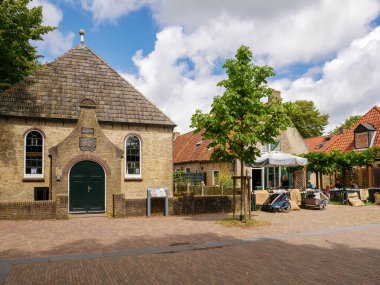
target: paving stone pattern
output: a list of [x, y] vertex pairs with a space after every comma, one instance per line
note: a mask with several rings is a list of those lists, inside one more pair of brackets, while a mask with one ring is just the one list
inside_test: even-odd
[[378, 240], [380, 233], [380, 206], [353, 208], [345, 206], [330, 206], [327, 211], [304, 210], [287, 214], [257, 213], [256, 219], [272, 222], [270, 226], [253, 229], [243, 229], [229, 228], [215, 224], [215, 220], [227, 215], [200, 215], [194, 216], [111, 219], [103, 217], [87, 218], [73, 218], [67, 221], [0, 221], [0, 255], [3, 263], [11, 258], [19, 258], [11, 268], [5, 268], [6, 284], [238, 284], [380, 284], [377, 273], [380, 262], [380, 247]]

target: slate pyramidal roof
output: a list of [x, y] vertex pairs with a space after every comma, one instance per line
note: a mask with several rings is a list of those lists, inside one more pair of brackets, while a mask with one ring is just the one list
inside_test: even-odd
[[40, 118], [71, 119], [78, 120], [80, 113], [80, 102], [85, 99], [92, 99], [96, 104], [97, 120], [105, 122], [118, 122], [170, 126], [175, 127], [173, 121], [169, 118], [122, 77], [89, 48], [83, 44], [80, 44], [50, 63], [45, 64], [42, 68], [0, 94], [0, 116], [15, 116]]

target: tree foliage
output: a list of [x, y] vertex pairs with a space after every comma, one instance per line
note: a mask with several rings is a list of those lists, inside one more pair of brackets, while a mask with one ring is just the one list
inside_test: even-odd
[[42, 26], [41, 24], [43, 19], [42, 14], [42, 7], [28, 8], [28, 4], [31, 0], [0, 0], [0, 91], [19, 81], [32, 72], [39, 66], [37, 59], [40, 57], [37, 53], [36, 47], [32, 46], [31, 40], [35, 41], [42, 40], [42, 35], [55, 29], [50, 26]]
[[[274, 75], [273, 68], [266, 66], [260, 66], [252, 64], [252, 54], [248, 47], [242, 45], [238, 50], [234, 59], [227, 59], [224, 65], [228, 78], [217, 84], [225, 89], [223, 96], [216, 96], [213, 101], [211, 111], [205, 114], [198, 110], [192, 117], [191, 127], [196, 128], [195, 133], [202, 131], [202, 136], [212, 142], [208, 145], [213, 149], [211, 157], [214, 161], [223, 161], [240, 160], [241, 166], [240, 171], [241, 177], [242, 207], [244, 216], [241, 211], [241, 220], [245, 221], [248, 206], [249, 192], [245, 191], [244, 168], [245, 163], [253, 163], [260, 154], [260, 149], [256, 146], [259, 142], [264, 143], [274, 143], [274, 139], [291, 123], [280, 100], [269, 100], [267, 104], [263, 102], [264, 98], [273, 99], [272, 89], [267, 86], [267, 78]], [[235, 215], [235, 209], [232, 214]]]
[[323, 135], [322, 134], [325, 128], [328, 123], [329, 115], [327, 114], [321, 114], [319, 110], [315, 106], [313, 101], [301, 100], [293, 102], [288, 102], [284, 103], [286, 110], [287, 115], [289, 116], [293, 124], [297, 129], [300, 133], [303, 138], [306, 138]]
[[213, 148], [212, 159], [216, 161], [230, 161], [234, 159], [239, 159], [242, 163], [242, 167], [246, 163], [253, 163], [260, 152], [256, 145], [258, 143], [274, 143], [274, 139], [290, 124], [290, 120], [286, 116], [284, 107], [280, 100], [272, 100], [266, 104], [261, 101], [265, 98], [272, 98], [272, 89], [267, 86], [267, 78], [274, 75], [273, 68], [266, 66], [259, 66], [251, 64], [252, 54], [248, 47], [242, 45], [238, 50], [234, 59], [227, 59], [223, 66], [226, 70], [228, 78], [218, 83], [218, 86], [226, 88], [223, 96], [216, 96], [213, 101], [211, 112], [203, 114], [199, 109], [192, 117], [192, 122], [191, 126], [196, 128], [195, 133], [203, 131], [203, 137], [212, 141], [208, 146]]
[[342, 124], [339, 125], [331, 131], [330, 130], [329, 134], [339, 134], [341, 131], [341, 129], [345, 129], [346, 130], [351, 128], [362, 116], [360, 115], [354, 115], [356, 116], [351, 116], [345, 120]]
[[311, 152], [309, 153], [301, 155], [308, 159], [308, 164], [307, 169], [312, 172], [326, 174], [331, 174], [336, 172], [340, 172], [343, 177], [343, 181], [345, 181], [345, 174], [347, 170], [351, 170], [353, 167], [364, 166], [369, 166], [373, 164], [375, 160], [380, 157], [380, 148], [370, 148], [361, 152], [353, 151], [349, 152], [333, 151], [329, 153], [322, 153], [324, 152], [316, 153]]

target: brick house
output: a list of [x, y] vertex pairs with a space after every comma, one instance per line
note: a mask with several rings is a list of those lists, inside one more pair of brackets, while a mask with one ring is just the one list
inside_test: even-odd
[[[191, 131], [182, 135], [176, 135], [173, 146], [174, 150], [174, 156], [173, 161], [175, 170], [181, 170], [185, 172], [205, 172], [205, 184], [208, 186], [216, 185], [219, 174], [224, 170], [230, 174], [236, 173], [240, 169], [240, 165], [239, 161], [223, 162], [212, 162], [211, 157], [212, 149], [208, 148], [210, 141], [203, 139], [201, 134], [195, 134]], [[303, 176], [302, 172], [294, 174], [281, 173], [281, 168], [277, 167], [275, 172], [273, 168], [254, 168], [246, 166], [245, 173], [252, 177], [251, 183], [252, 189], [257, 189], [266, 188], [275, 185], [274, 180], [276, 178], [276, 185], [280, 185], [283, 176], [288, 175], [294, 187], [302, 188], [303, 182]], [[287, 128], [287, 130], [282, 132], [274, 144], [258, 145], [263, 153], [270, 151], [277, 150], [296, 155], [308, 152], [308, 149], [301, 136], [296, 128]]]
[[[354, 124], [351, 128], [347, 130], [337, 139], [325, 149], [325, 152], [329, 152], [333, 150], [339, 150], [343, 152], [356, 151], [362, 151], [371, 147], [375, 147], [380, 148], [380, 106], [374, 106]], [[379, 156], [370, 168], [357, 168], [354, 173], [354, 177], [350, 177], [362, 188], [373, 187], [380, 187], [380, 158]]]
[[112, 213], [113, 201], [113, 194], [122, 194], [127, 199], [146, 198], [146, 188], [172, 186], [172, 143], [174, 123], [163, 113], [81, 41], [80, 44], [15, 85], [0, 94], [0, 147], [1, 151], [0, 164], [0, 202], [9, 202], [39, 200], [43, 199], [56, 200], [58, 196], [67, 198], [67, 212], [103, 212]]
[[[327, 135], [305, 139], [305, 142], [308, 147], [310, 152], [330, 152], [334, 150], [338, 150], [343, 152], [358, 151], [362, 151], [371, 147], [376, 147], [380, 148], [380, 137], [379, 133], [380, 125], [380, 106], [375, 106], [359, 119], [359, 121], [347, 130], [342, 130], [342, 134]], [[353, 173], [353, 177], [346, 177], [350, 180], [354, 180], [360, 188], [376, 187], [380, 187], [380, 158], [378, 158], [370, 168], [356, 168]], [[329, 176], [323, 175], [323, 185], [334, 184], [334, 180], [330, 180]], [[315, 184], [315, 176], [314, 173], [311, 177], [311, 182]], [[346, 181], [347, 184], [350, 181]]]

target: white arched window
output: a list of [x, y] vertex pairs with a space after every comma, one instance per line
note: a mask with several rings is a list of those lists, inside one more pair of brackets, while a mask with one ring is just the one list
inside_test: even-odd
[[126, 153], [125, 158], [126, 156], [126, 177], [129, 178], [141, 178], [141, 141], [139, 137], [135, 135], [129, 135], [131, 136], [127, 136], [125, 144]]
[[34, 178], [42, 178], [44, 174], [44, 140], [43, 135], [38, 131], [34, 130], [29, 132], [25, 135], [24, 150], [24, 176]]

